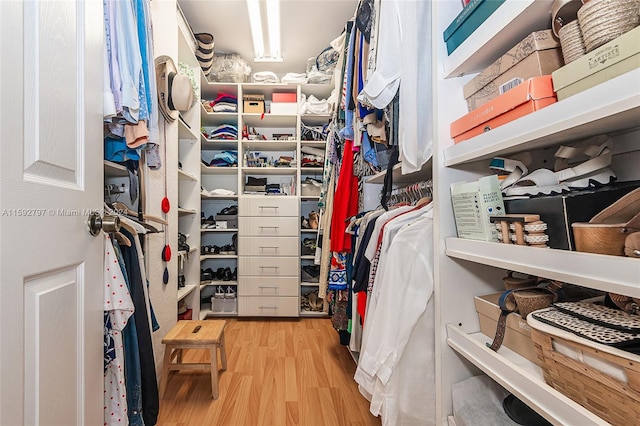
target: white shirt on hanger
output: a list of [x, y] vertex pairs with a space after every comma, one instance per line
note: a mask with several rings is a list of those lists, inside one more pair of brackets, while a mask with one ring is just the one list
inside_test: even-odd
[[365, 333], [369, 332], [356, 372], [356, 377], [370, 379], [361, 385], [361, 392], [371, 400], [370, 411], [375, 415], [382, 415], [384, 425], [407, 424], [434, 424], [435, 420], [434, 324], [433, 301], [433, 244], [427, 243], [433, 241], [433, 215], [431, 207], [426, 211], [420, 211], [422, 218], [402, 224], [402, 228], [392, 240], [385, 254], [380, 277], [376, 281], [371, 299], [373, 311], [367, 310]]
[[431, 20], [432, 1], [381, 0], [375, 72], [369, 77], [367, 83], [358, 98], [380, 109], [385, 108], [392, 100], [399, 88], [400, 92], [398, 142], [399, 151], [403, 174], [419, 171], [421, 167], [432, 155], [432, 140], [431, 135], [432, 125], [431, 102], [432, 98], [431, 59], [431, 32], [428, 24]]

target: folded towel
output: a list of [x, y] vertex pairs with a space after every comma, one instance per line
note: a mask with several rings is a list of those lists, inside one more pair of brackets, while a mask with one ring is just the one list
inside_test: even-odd
[[264, 71], [260, 72], [255, 72], [253, 75], [253, 80], [254, 82], [263, 83], [276, 83], [278, 82], [278, 78], [275, 73], [274, 73], [270, 71]]
[[284, 83], [301, 83], [303, 84], [307, 82], [306, 74], [304, 73], [294, 73], [290, 72], [283, 76], [281, 80]]

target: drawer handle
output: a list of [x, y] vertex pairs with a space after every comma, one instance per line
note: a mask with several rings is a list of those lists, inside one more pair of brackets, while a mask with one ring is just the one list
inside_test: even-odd
[[262, 251], [262, 249], [273, 249], [277, 250], [280, 248], [277, 246], [261, 246], [259, 247]]
[[263, 305], [259, 306], [259, 309], [273, 309], [275, 310], [280, 309], [276, 306], [261, 306]]
[[263, 289], [268, 288], [273, 289], [277, 289], [280, 287], [278, 286], [260, 286], [257, 288]]
[[259, 209], [279, 209], [279, 206], [259, 206]]
[[279, 266], [261, 266], [258, 268], [263, 269], [268, 268], [275, 269], [279, 269]]
[[259, 229], [277, 229], [280, 227], [278, 226], [259, 226]]

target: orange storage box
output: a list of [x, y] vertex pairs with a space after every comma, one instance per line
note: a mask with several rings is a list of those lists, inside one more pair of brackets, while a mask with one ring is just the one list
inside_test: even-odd
[[456, 143], [466, 140], [505, 124], [530, 113], [541, 109], [557, 101], [553, 88], [551, 75], [545, 75], [531, 78], [487, 103], [451, 123], [450, 134]]
[[297, 101], [297, 94], [294, 92], [276, 92], [272, 93], [272, 102], [275, 103], [296, 103]]

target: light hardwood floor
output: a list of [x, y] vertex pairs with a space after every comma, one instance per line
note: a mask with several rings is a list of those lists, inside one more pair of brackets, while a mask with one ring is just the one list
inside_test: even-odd
[[[332, 328], [330, 319], [303, 318], [298, 320], [261, 320], [227, 319], [225, 334], [227, 349], [228, 369], [219, 376], [220, 396], [218, 400], [211, 400], [210, 375], [206, 372], [180, 371], [171, 375], [164, 398], [160, 402], [160, 413], [158, 424], [168, 426], [197, 425], [230, 426], [279, 426], [290, 425], [313, 426], [351, 426], [380, 425], [380, 420], [369, 413], [369, 403], [359, 392], [353, 379], [355, 364], [346, 347], [340, 345], [337, 332]], [[208, 351], [185, 351], [184, 360], [192, 362], [209, 362]]]

